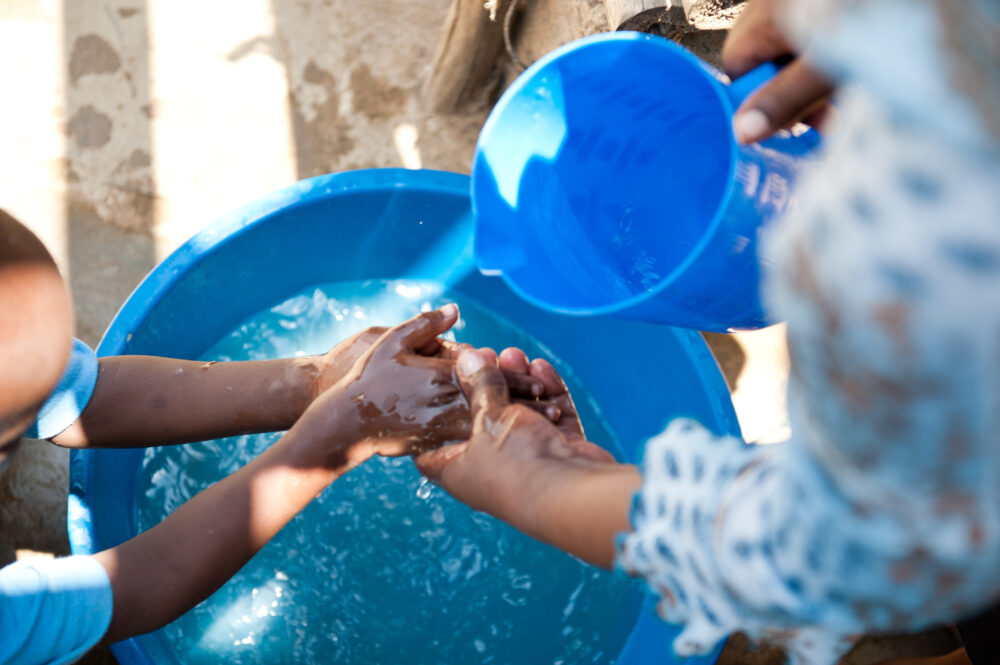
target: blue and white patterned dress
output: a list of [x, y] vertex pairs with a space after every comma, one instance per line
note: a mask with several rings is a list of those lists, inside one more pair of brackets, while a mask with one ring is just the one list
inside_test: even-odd
[[679, 654], [703, 653], [734, 630], [787, 647], [793, 663], [830, 665], [863, 633], [910, 630], [966, 615], [1000, 599], [1000, 136], [1000, 1], [990, 0], [790, 0], [789, 27], [817, 61], [844, 84], [838, 99], [842, 127], [827, 142], [825, 158], [801, 182], [796, 209], [770, 231], [768, 292], [774, 311], [789, 322], [791, 441], [777, 446], [749, 446], [735, 439], [714, 437], [697, 423], [679, 420], [648, 444], [631, 532], [620, 541], [618, 563], [628, 572], [642, 576], [661, 597], [661, 616], [686, 626], [674, 646]]

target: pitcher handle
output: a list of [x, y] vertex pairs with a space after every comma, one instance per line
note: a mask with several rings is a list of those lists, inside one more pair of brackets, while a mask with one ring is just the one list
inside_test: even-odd
[[779, 67], [772, 62], [762, 64], [736, 79], [727, 87], [727, 91], [734, 108], [738, 108], [750, 95], [773, 78], [779, 72]]

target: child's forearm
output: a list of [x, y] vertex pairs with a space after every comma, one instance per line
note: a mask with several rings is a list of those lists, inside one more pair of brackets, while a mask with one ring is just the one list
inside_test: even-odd
[[590, 563], [605, 568], [611, 568], [614, 563], [614, 541], [617, 534], [631, 530], [630, 515], [633, 496], [641, 485], [641, 477], [635, 465], [615, 464], [572, 464], [554, 463], [527, 477], [520, 493], [521, 499], [497, 516], [529, 535]]
[[113, 587], [113, 619], [104, 640], [105, 644], [152, 631], [170, 622], [215, 591], [233, 575], [293, 517], [334, 480], [359, 462], [337, 452], [336, 436], [348, 440], [351, 434], [332, 431], [328, 422], [300, 422], [285, 437], [245, 467], [197, 495], [154, 528], [121, 545], [95, 555], [108, 572]]
[[247, 433], [285, 430], [290, 427], [314, 398], [318, 370], [315, 357], [251, 362], [199, 362], [144, 356], [120, 356], [101, 359], [95, 392], [80, 418], [66, 430], [52, 439], [55, 443], [69, 447], [135, 447], [189, 442]]
[[[456, 323], [459, 310], [454, 305], [424, 313], [384, 333], [351, 364], [348, 381], [337, 381], [311, 403], [284, 437], [247, 466], [194, 497], [156, 527], [119, 546], [94, 555], [108, 573], [113, 593], [113, 615], [104, 642], [112, 642], [160, 628], [217, 589], [331, 482], [374, 454], [410, 454], [419, 445], [444, 443], [442, 438], [430, 438], [399, 418], [394, 410], [437, 414], [431, 422], [469, 419], [466, 405], [453, 403], [457, 386], [441, 380], [455, 371], [446, 360], [432, 361], [415, 353]], [[388, 382], [400, 393], [366, 398], [366, 393], [379, 393]]]

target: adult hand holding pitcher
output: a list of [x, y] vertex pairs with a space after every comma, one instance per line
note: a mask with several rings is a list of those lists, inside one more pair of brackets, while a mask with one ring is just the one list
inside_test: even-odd
[[818, 135], [811, 130], [796, 136], [784, 131], [759, 144], [741, 145], [733, 137], [732, 116], [741, 101], [777, 73], [774, 65], [762, 65], [727, 86], [721, 75], [682, 48], [665, 39], [636, 33], [609, 33], [572, 42], [535, 63], [507, 91], [490, 116], [479, 139], [473, 172], [473, 201], [477, 219], [475, 255], [483, 272], [498, 274], [523, 298], [547, 310], [570, 315], [608, 315], [712, 331], [760, 328], [772, 323], [760, 301], [760, 272], [768, 257], [758, 254], [758, 238], [765, 224], [791, 206], [794, 175], [818, 144]]

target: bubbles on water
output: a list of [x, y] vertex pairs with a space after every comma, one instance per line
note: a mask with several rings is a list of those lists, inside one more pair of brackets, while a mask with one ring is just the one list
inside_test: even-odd
[[[409, 459], [375, 458], [335, 482], [216, 594], [161, 631], [179, 663], [194, 665], [226, 663], [254, 665], [287, 662], [361, 665], [405, 661], [410, 665], [438, 663], [609, 663], [623, 646], [638, 608], [638, 592], [632, 583], [587, 566], [455, 501], [417, 472]], [[211, 360], [263, 359], [324, 352], [341, 340], [371, 325], [390, 325], [446, 302], [439, 284], [397, 281], [338, 284], [311, 289], [247, 320], [204, 355]], [[139, 480], [137, 522], [147, 530], [198, 492], [247, 463], [279, 439], [277, 432], [146, 450]], [[498, 348], [520, 346], [533, 356], [548, 355], [530, 337], [466, 299], [457, 299], [462, 311], [461, 341]], [[581, 391], [577, 401], [591, 437], [602, 442], [613, 440]], [[569, 385], [579, 392], [568, 372]]]

